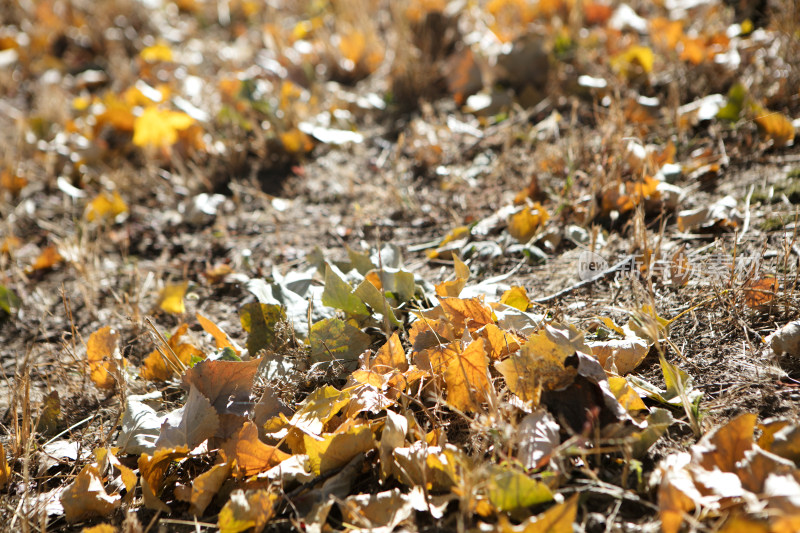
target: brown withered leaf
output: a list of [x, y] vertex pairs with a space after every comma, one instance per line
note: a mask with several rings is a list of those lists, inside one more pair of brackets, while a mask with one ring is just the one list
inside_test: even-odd
[[220, 424], [219, 417], [209, 400], [192, 384], [184, 406], [175, 412], [169, 415], [161, 427], [161, 432], [156, 444], [156, 448], [175, 448], [181, 446], [187, 446], [192, 450], [206, 440], [214, 436]]
[[757, 415], [752, 413], [746, 413], [736, 417], [726, 425], [719, 428], [703, 438], [692, 450], [697, 462], [708, 471], [717, 468], [723, 472], [737, 472], [739, 468], [738, 463], [744, 459], [745, 453], [754, 447], [754, 432], [757, 420]]
[[121, 498], [119, 494], [109, 495], [104, 488], [101, 474], [94, 465], [87, 465], [80, 472], [72, 483], [66, 487], [61, 496], [61, 502], [68, 522], [77, 522], [88, 518], [108, 516], [121, 505]]
[[270, 469], [291, 456], [273, 446], [268, 445], [259, 440], [258, 429], [254, 423], [247, 421], [236, 435], [222, 445], [222, 449], [228, 462], [232, 463], [238, 472], [246, 476], [254, 475]]
[[227, 413], [243, 415], [251, 408], [250, 395], [254, 378], [260, 363], [259, 358], [248, 361], [234, 361], [210, 360], [202, 361], [186, 371], [183, 377], [182, 386], [188, 390], [193, 384], [210, 402], [219, 414]]
[[87, 342], [87, 359], [89, 364], [91, 380], [101, 389], [113, 389], [117, 382], [115, 376], [120, 374], [118, 360], [121, 359], [118, 352], [119, 334], [109, 325], [91, 334]]
[[412, 515], [414, 511], [408, 495], [402, 493], [399, 488], [372, 494], [361, 494], [350, 496], [339, 504], [346, 522], [353, 525], [371, 530], [380, 529], [390, 531]]

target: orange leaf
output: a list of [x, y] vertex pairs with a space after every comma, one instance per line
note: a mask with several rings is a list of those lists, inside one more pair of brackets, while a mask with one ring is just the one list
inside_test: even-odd
[[487, 394], [491, 389], [491, 384], [488, 377], [488, 362], [485, 351], [483, 338], [472, 342], [461, 352], [460, 343], [454, 343], [458, 348], [453, 352], [447, 362], [444, 377], [447, 388], [447, 403], [464, 412], [474, 412], [478, 410], [481, 401], [485, 399]]
[[167, 470], [173, 461], [184, 459], [189, 453], [188, 447], [182, 447], [157, 449], [152, 456], [146, 453], [141, 455], [138, 461], [139, 470], [141, 478], [142, 491], [145, 505], [149, 508], [169, 513], [169, 508], [159, 498], [165, 487], [165, 478]]
[[371, 368], [376, 371], [382, 373], [386, 373], [396, 369], [404, 373], [408, 368], [408, 364], [405, 353], [396, 331], [380, 349], [371, 363]]
[[482, 331], [483, 337], [486, 339], [491, 359], [496, 360], [516, 351], [519, 349], [523, 341], [511, 333], [503, 330], [494, 324], [487, 324]]
[[[169, 338], [167, 342], [169, 346], [181, 362], [186, 366], [190, 366], [193, 358], [205, 359], [205, 354], [191, 344], [182, 342], [181, 340], [188, 330], [188, 324], [182, 323]], [[146, 380], [164, 381], [170, 378], [173, 374], [172, 370], [167, 366], [161, 354], [158, 350], [153, 350], [144, 360], [140, 372], [141, 376]]]
[[767, 304], [773, 300], [779, 288], [779, 283], [777, 278], [773, 277], [763, 277], [765, 278], [754, 279], [749, 281], [745, 284], [744, 297], [745, 304], [749, 307], [758, 307]]
[[113, 221], [118, 216], [124, 213], [128, 212], [128, 207], [117, 191], [114, 191], [112, 196], [104, 192], [98, 195], [92, 200], [88, 204], [85, 211], [85, 217], [90, 223], [96, 220]]
[[487, 324], [494, 322], [491, 309], [479, 298], [464, 299], [452, 298], [446, 298], [441, 301], [441, 307], [457, 334], [463, 332], [464, 328], [468, 328], [471, 333]]
[[216, 346], [219, 350], [228, 347], [232, 349], [237, 355], [240, 354], [240, 350], [233, 344], [227, 334], [218, 327], [215, 323], [199, 313], [196, 313], [196, 317], [203, 329], [215, 339]]
[[32, 271], [48, 269], [63, 261], [63, 258], [55, 246], [52, 245], [45, 248], [40, 254], [30, 268]]
[[526, 207], [509, 218], [508, 225], [508, 230], [511, 236], [521, 242], [525, 243], [535, 236], [536, 234], [549, 218], [547, 211], [538, 202], [531, 206]]
[[793, 142], [795, 135], [795, 129], [792, 122], [782, 114], [771, 112], [755, 117], [755, 121], [764, 137], [769, 140], [772, 140], [775, 147], [783, 147]]
[[28, 180], [11, 173], [9, 170], [5, 169], [0, 173], [0, 190], [6, 190], [14, 197], [18, 196], [22, 189], [28, 184]]
[[226, 463], [214, 465], [207, 471], [199, 475], [193, 479], [190, 500], [190, 512], [195, 515], [202, 516], [206, 508], [211, 502], [213, 498], [230, 475], [231, 471], [230, 463]]
[[275, 447], [266, 444], [259, 440], [258, 429], [254, 423], [247, 421], [237, 434], [222, 445], [222, 449], [228, 462], [232, 463], [241, 474], [249, 476], [268, 470], [291, 456]]
[[100, 388], [107, 389], [113, 389], [117, 382], [114, 375], [119, 373], [119, 367], [117, 363], [117, 358], [119, 358], [118, 350], [119, 334], [109, 326], [107, 326], [91, 334], [87, 342], [87, 358], [90, 370], [90, 377], [95, 384]]
[[1, 442], [0, 445], [0, 491], [5, 487], [9, 480], [11, 475], [11, 470], [8, 464], [4, 448]]

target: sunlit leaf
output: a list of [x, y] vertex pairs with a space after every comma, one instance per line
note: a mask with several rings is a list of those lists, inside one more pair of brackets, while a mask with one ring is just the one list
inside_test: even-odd
[[508, 230], [512, 237], [525, 244], [534, 237], [549, 219], [549, 215], [544, 207], [537, 202], [532, 206], [527, 206], [517, 213], [510, 216], [508, 222]]
[[779, 113], [775, 112], [765, 112], [754, 119], [761, 133], [767, 140], [772, 140], [775, 147], [782, 147], [790, 144], [794, 141], [795, 135], [795, 128], [791, 120]]
[[609, 376], [608, 381], [610, 390], [625, 409], [630, 412], [635, 412], [639, 410], [647, 410], [646, 406], [638, 394], [630, 386], [625, 378], [617, 376]]
[[353, 315], [370, 315], [364, 303], [354, 292], [353, 288], [344, 280], [328, 265], [326, 265], [325, 276], [325, 285], [322, 297], [322, 303], [327, 306], [342, 310]]
[[505, 291], [501, 297], [500, 302], [504, 304], [524, 312], [530, 305], [530, 299], [525, 288], [520, 286], [514, 286]]
[[267, 490], [245, 491], [238, 489], [231, 493], [230, 499], [220, 511], [217, 524], [221, 533], [239, 533], [251, 528], [254, 533], [261, 532], [274, 514], [274, 508], [280, 496]]
[[481, 298], [460, 299], [458, 298], [446, 298], [441, 300], [440, 304], [445, 315], [452, 325], [453, 329], [460, 334], [466, 327], [471, 333], [486, 325], [494, 322], [491, 309]]
[[481, 402], [485, 399], [491, 388], [488, 371], [488, 360], [486, 356], [483, 339], [479, 339], [472, 342], [462, 351], [458, 342], [451, 345], [454, 349], [445, 351], [446, 357], [444, 375], [447, 391], [447, 403], [464, 412], [474, 412], [478, 410]]
[[237, 434], [222, 445], [227, 461], [232, 463], [239, 472], [246, 476], [250, 476], [268, 470], [291, 456], [273, 446], [266, 444], [259, 440], [258, 429], [254, 423], [247, 421]]
[[482, 336], [487, 340], [487, 348], [489, 355], [492, 360], [497, 360], [501, 359], [510, 353], [517, 351], [523, 342], [522, 340], [513, 334], [500, 328], [494, 324], [488, 324], [481, 330]]
[[87, 342], [87, 359], [89, 364], [91, 380], [101, 389], [113, 389], [118, 382], [114, 375], [119, 375], [119, 366], [117, 361], [121, 358], [118, 353], [119, 335], [111, 326], [107, 326], [91, 334]]
[[654, 53], [649, 47], [638, 45], [632, 45], [624, 51], [615, 56], [610, 59], [610, 63], [613, 68], [625, 76], [629, 76], [633, 72], [636, 65], [645, 73], [649, 73], [653, 71], [654, 57]]
[[517, 428], [516, 439], [519, 449], [518, 459], [525, 469], [538, 468], [548, 461], [552, 453], [560, 443], [560, 426], [549, 412], [543, 409], [538, 409], [524, 417]]
[[530, 477], [523, 472], [509, 467], [494, 466], [491, 470], [487, 483], [487, 491], [489, 499], [494, 507], [500, 511], [511, 512], [553, 500], [553, 495], [550, 489], [545, 484]]
[[311, 347], [311, 360], [316, 363], [325, 361], [338, 363], [354, 369], [360, 354], [364, 352], [371, 342], [370, 337], [359, 329], [337, 318], [333, 318], [320, 321], [312, 325], [309, 336]]
[[64, 259], [55, 246], [51, 245], [41, 251], [40, 255], [36, 259], [30, 268], [33, 271], [49, 269], [53, 267], [64, 260]]
[[151, 509], [169, 512], [169, 508], [160, 498], [161, 494], [165, 488], [167, 471], [173, 462], [184, 459], [189, 453], [188, 447], [179, 447], [177, 448], [162, 448], [157, 450], [152, 454], [142, 454], [139, 458], [138, 463], [141, 479], [142, 493], [145, 505]]
[[395, 370], [402, 372], [408, 371], [408, 364], [404, 350], [397, 332], [395, 332], [379, 350], [370, 364], [371, 369], [381, 373], [386, 373]]
[[204, 512], [225, 481], [229, 478], [231, 471], [231, 466], [229, 462], [213, 465], [208, 471], [204, 472], [193, 479], [192, 483], [190, 499], [190, 512], [195, 515], [202, 516]]
[[174, 314], [181, 314], [185, 312], [184, 297], [188, 288], [188, 282], [184, 282], [180, 283], [166, 284], [159, 294], [159, 306], [163, 311]]
[[187, 445], [192, 450], [207, 439], [214, 436], [219, 426], [219, 417], [209, 400], [192, 384], [185, 404], [180, 411], [180, 418], [176, 420], [170, 419], [178, 417], [168, 417], [161, 428], [161, 433], [156, 443], [156, 448], [174, 448]]
[[135, 118], [133, 129], [133, 143], [137, 146], [144, 147], [151, 146], [159, 148], [167, 148], [178, 142], [178, 132], [187, 129], [196, 122], [186, 113], [162, 109], [152, 104], [144, 110], [141, 115]]
[[86, 205], [85, 218], [90, 222], [98, 220], [109, 221], [113, 221], [120, 215], [128, 212], [128, 206], [116, 190], [110, 195], [105, 192], [100, 193]]
[[291, 153], [307, 153], [313, 149], [314, 145], [310, 137], [298, 129], [295, 128], [280, 134], [280, 140], [284, 148]]
[[103, 517], [111, 515], [121, 504], [121, 498], [119, 494], [109, 495], [104, 488], [101, 473], [92, 465], [88, 465], [83, 468], [70, 485], [66, 487], [61, 496], [61, 501], [67, 521], [76, 522], [95, 517]]
[[[169, 338], [167, 342], [170, 349], [185, 366], [190, 367], [193, 360], [206, 358], [204, 354], [192, 344], [187, 342], [182, 342], [188, 330], [188, 324], [184, 323], [177, 328]], [[164, 360], [164, 356], [157, 350], [153, 350], [144, 360], [140, 369], [140, 374], [144, 379], [162, 381], [169, 379], [174, 373]], [[167, 349], [162, 347], [163, 351]]]
[[499, 527], [498, 531], [501, 533], [573, 533], [573, 524], [576, 520], [578, 507], [579, 494], [575, 494], [567, 500], [551, 507], [546, 511], [538, 515], [529, 517], [517, 526], [511, 525], [506, 517], [502, 515], [499, 518]]
[[202, 361], [187, 370], [182, 379], [182, 386], [188, 390], [193, 384], [211, 403], [219, 414], [230, 413], [243, 415], [251, 408], [250, 395], [253, 385], [253, 381], [260, 364], [260, 360], [254, 359], [249, 361], [214, 361], [208, 360]]
[[779, 280], [775, 277], [766, 276], [756, 279], [752, 279], [745, 283], [744, 296], [744, 301], [747, 306], [753, 308], [768, 304], [775, 298], [779, 288]]
[[446, 297], [457, 297], [461, 292], [470, 276], [470, 272], [469, 268], [457, 255], [453, 255], [455, 274], [456, 279], [451, 281], [446, 281], [436, 285], [435, 290], [437, 296]]
[[24, 177], [18, 176], [7, 169], [3, 169], [0, 173], [0, 191], [8, 191], [13, 198], [17, 197], [23, 188], [28, 184], [28, 180]]
[[342, 433], [327, 433], [318, 438], [307, 435], [304, 436], [304, 445], [309, 458], [309, 464], [313, 472], [319, 475], [346, 464], [354, 457], [375, 447], [371, 426], [366, 425], [352, 426]]
[[171, 62], [173, 59], [172, 51], [166, 43], [161, 42], [154, 45], [146, 47], [140, 52], [140, 56], [143, 60], [151, 63], [158, 62]]
[[240, 351], [231, 340], [229, 336], [215, 323], [199, 313], [196, 313], [196, 317], [202, 328], [214, 338], [217, 349], [230, 348], [238, 355]]

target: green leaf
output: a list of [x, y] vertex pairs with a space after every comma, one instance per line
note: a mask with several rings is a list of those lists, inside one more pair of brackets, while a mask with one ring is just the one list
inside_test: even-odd
[[311, 348], [311, 360], [315, 363], [327, 361], [337, 361], [349, 368], [356, 369], [359, 355], [365, 351], [371, 342], [370, 337], [359, 329], [337, 318], [331, 318], [323, 320], [312, 325], [309, 337]]
[[275, 344], [276, 337], [276, 333], [275, 329], [278, 322], [286, 319], [286, 315], [281, 306], [273, 304], [262, 304], [257, 302], [253, 302], [242, 307], [239, 312], [241, 322], [243, 329], [249, 333], [246, 346], [250, 355], [253, 356], [260, 350]]
[[548, 486], [528, 476], [524, 472], [505, 466], [497, 466], [492, 468], [492, 473], [488, 483], [487, 491], [489, 499], [496, 509], [503, 511], [510, 512], [553, 500], [553, 495]]
[[325, 281], [325, 285], [322, 297], [322, 301], [323, 305], [339, 309], [351, 314], [356, 315], [368, 316], [369, 312], [367, 308], [360, 298], [354, 294], [353, 290], [348, 283], [341, 278], [329, 265], [326, 265]]
[[647, 424], [647, 428], [642, 431], [631, 434], [633, 440], [632, 447], [632, 453], [634, 457], [643, 457], [647, 451], [666, 431], [675, 420], [669, 410], [661, 408], [654, 408], [646, 419]]
[[0, 309], [9, 314], [13, 314], [13, 312], [21, 306], [21, 300], [14, 292], [3, 285], [0, 285]]
[[746, 89], [743, 84], [737, 83], [730, 88], [727, 103], [717, 112], [717, 118], [734, 122], [738, 121], [741, 115], [743, 108], [745, 99], [747, 94]]
[[373, 284], [365, 280], [357, 287], [354, 293], [359, 298], [376, 312], [384, 316], [394, 325], [400, 327], [402, 324], [395, 315], [389, 302]]

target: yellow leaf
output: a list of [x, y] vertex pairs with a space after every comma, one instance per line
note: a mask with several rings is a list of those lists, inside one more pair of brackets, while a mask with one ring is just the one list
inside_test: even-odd
[[528, 296], [525, 288], [520, 286], [514, 286], [505, 291], [501, 297], [501, 303], [505, 304], [524, 312], [530, 305], [530, 299]]
[[441, 241], [435, 250], [428, 250], [426, 253], [429, 259], [434, 259], [448, 256], [452, 254], [452, 250], [447, 250], [446, 245], [447, 245], [457, 240], [467, 238], [470, 234], [470, 230], [468, 226], [459, 226], [450, 231]]
[[289, 153], [306, 153], [311, 151], [314, 146], [308, 135], [296, 128], [295, 128], [280, 134], [280, 139], [283, 146]]
[[184, 296], [188, 287], [188, 282], [181, 282], [183, 283], [170, 284], [166, 285], [161, 291], [159, 297], [159, 307], [166, 312], [174, 314], [181, 314], [185, 312]]
[[549, 218], [548, 211], [537, 202], [532, 206], [527, 206], [515, 214], [510, 216], [508, 223], [508, 230], [512, 237], [523, 243], [527, 243], [530, 239], [534, 237], [539, 230]]
[[220, 533], [238, 533], [253, 528], [254, 533], [260, 533], [274, 514], [274, 508], [279, 496], [265, 489], [245, 492], [239, 488], [231, 493], [230, 499], [220, 511], [218, 519], [218, 525]]
[[118, 350], [119, 334], [109, 326], [107, 326], [91, 334], [87, 342], [87, 358], [90, 370], [90, 377], [95, 384], [100, 388], [107, 389], [113, 389], [117, 383], [114, 375], [119, 373], [119, 367], [117, 360], [119, 357]]
[[114, 191], [111, 196], [104, 192], [99, 194], [92, 200], [88, 204], [85, 211], [85, 217], [90, 222], [97, 220], [113, 221], [118, 216], [124, 213], [128, 212], [128, 207], [117, 191]]
[[494, 323], [492, 310], [479, 298], [464, 299], [452, 298], [446, 298], [441, 300], [441, 306], [447, 319], [451, 323], [454, 330], [459, 336], [467, 328], [471, 333], [479, 329], [487, 324]]
[[783, 147], [793, 142], [795, 135], [795, 129], [792, 122], [782, 114], [773, 112], [768, 112], [755, 118], [755, 121], [764, 137], [768, 140], [772, 140], [775, 147]]
[[305, 434], [303, 438], [306, 451], [309, 457], [309, 464], [311, 469], [317, 476], [348, 463], [351, 459], [360, 453], [373, 449], [375, 445], [371, 427], [365, 424], [358, 426], [350, 426], [344, 433], [331, 433], [325, 434], [319, 439]]
[[470, 274], [469, 268], [457, 255], [453, 254], [454, 266], [456, 278], [455, 280], [443, 282], [435, 286], [435, 291], [437, 296], [446, 297], [457, 297], [465, 286]]
[[483, 336], [487, 341], [488, 349], [491, 359], [498, 360], [509, 354], [518, 350], [523, 341], [511, 333], [503, 330], [494, 324], [487, 324], [482, 331]]
[[94, 465], [86, 465], [74, 480], [62, 493], [61, 500], [65, 515], [68, 522], [75, 522], [98, 516], [108, 516], [120, 506], [122, 497], [118, 494], [109, 495], [103, 485], [102, 477]]
[[634, 67], [638, 65], [644, 73], [649, 73], [653, 70], [654, 58], [654, 53], [649, 47], [638, 45], [633, 45], [624, 51], [613, 57], [610, 61], [612, 67], [623, 75], [627, 76], [633, 72]]
[[564, 361], [578, 351], [587, 352], [588, 350], [583, 341], [583, 336], [573, 327], [559, 329], [553, 326], [548, 326], [531, 336], [518, 352], [494, 365], [504, 377], [508, 388], [522, 400], [537, 405], [542, 389], [551, 390], [565, 387], [572, 383], [577, 373], [573, 366], [565, 367]]
[[404, 373], [408, 368], [408, 364], [405, 353], [396, 331], [383, 346], [379, 350], [375, 357], [370, 364], [371, 369], [380, 373], [386, 373], [396, 369]]
[[133, 127], [133, 142], [136, 146], [143, 147], [152, 146], [160, 148], [167, 148], [176, 143], [178, 139], [178, 132], [189, 128], [196, 121], [185, 113], [161, 109], [152, 104], [144, 110], [142, 114], [135, 119]]
[[142, 493], [145, 505], [149, 508], [169, 513], [169, 508], [159, 498], [165, 487], [167, 470], [174, 461], [184, 459], [189, 453], [188, 447], [184, 447], [158, 449], [151, 455], [144, 453], [139, 458], [138, 463], [141, 479]]
[[628, 383], [625, 378], [617, 376], [608, 376], [609, 388], [622, 406], [629, 412], [633, 412], [641, 410], [646, 410], [647, 408], [641, 398]]
[[190, 512], [197, 516], [202, 516], [205, 510], [219, 490], [224, 482], [229, 478], [231, 471], [231, 466], [228, 462], [212, 466], [208, 471], [199, 475], [193, 480], [190, 499]]
[[507, 518], [502, 515], [499, 518], [499, 531], [502, 533], [572, 533], [577, 513], [579, 495], [575, 494], [564, 502], [556, 505], [539, 515], [530, 517], [517, 526], [511, 525]]
[[[205, 359], [205, 354], [191, 344], [181, 342], [181, 340], [188, 330], [188, 324], [182, 323], [169, 338], [167, 342], [169, 346], [183, 364], [188, 367], [191, 363], [192, 359], [196, 358]], [[140, 370], [140, 374], [144, 379], [162, 381], [169, 379], [173, 373], [171, 369], [166, 364], [161, 353], [157, 350], [153, 350], [145, 359]]]
[[105, 524], [99, 524], [95, 526], [83, 528], [80, 533], [116, 533], [117, 529], [113, 525], [103, 523]]
[[162, 42], [145, 48], [140, 52], [140, 56], [143, 60], [151, 63], [156, 62], [171, 62], [173, 59], [173, 54], [168, 45]]
[[11, 475], [11, 470], [8, 464], [4, 448], [1, 442], [0, 445], [0, 491], [5, 487], [9, 480]]

